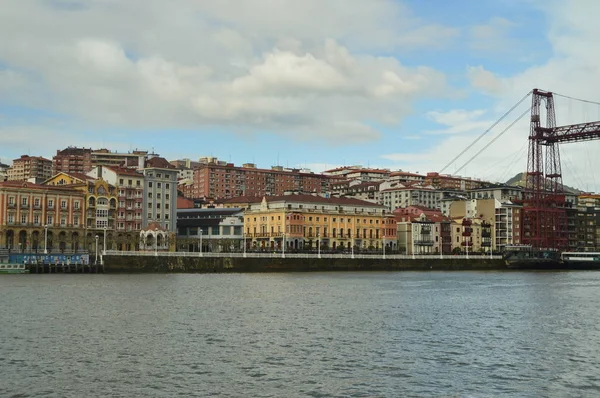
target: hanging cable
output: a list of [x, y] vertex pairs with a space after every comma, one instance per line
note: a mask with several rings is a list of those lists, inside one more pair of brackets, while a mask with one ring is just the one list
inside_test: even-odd
[[439, 173], [441, 173], [445, 170], [466, 152], [472, 147], [491, 130], [496, 126], [516, 108], [533, 92], [530, 91], [518, 102], [511, 108], [499, 119], [486, 130], [469, 145], [461, 152], [440, 170]]
[[552, 94], [556, 96], [558, 96], [574, 100], [592, 104], [600, 105], [600, 102], [593, 101], [581, 99], [565, 95], [554, 92]]
[[530, 112], [531, 108], [529, 108], [524, 112], [515, 120], [498, 135], [495, 137], [487, 144], [482, 148], [464, 164], [456, 171], [456, 173], [460, 172], [465, 167], [480, 154], [498, 139], [507, 131], [511, 128], [526, 115]]

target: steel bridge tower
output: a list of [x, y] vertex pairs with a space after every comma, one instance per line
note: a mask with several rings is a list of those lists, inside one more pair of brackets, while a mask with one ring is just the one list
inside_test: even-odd
[[[520, 224], [521, 230], [521, 242], [537, 248], [547, 248], [566, 249], [568, 246], [566, 204], [563, 186], [559, 148], [558, 143], [585, 141], [600, 138], [600, 122], [594, 122], [563, 126], [557, 128], [553, 94], [539, 89], [534, 89], [532, 93], [532, 100], [526, 180]], [[541, 107], [546, 108], [543, 116]]]

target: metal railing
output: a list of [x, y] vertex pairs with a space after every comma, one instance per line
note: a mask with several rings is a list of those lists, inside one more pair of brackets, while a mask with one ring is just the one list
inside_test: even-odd
[[201, 257], [224, 258], [240, 258], [244, 257], [257, 258], [329, 258], [333, 259], [340, 258], [375, 259], [428, 259], [432, 260], [439, 259], [502, 259], [501, 255], [457, 255], [445, 254], [441, 256], [435, 253], [426, 255], [422, 254], [385, 254], [381, 253], [375, 254], [357, 254], [345, 253], [327, 254], [309, 253], [267, 252], [186, 252], [175, 252], [155, 251], [151, 250], [145, 251], [125, 251], [107, 250], [105, 255], [126, 256], [142, 256], [152, 257], [156, 256], [165, 257]]

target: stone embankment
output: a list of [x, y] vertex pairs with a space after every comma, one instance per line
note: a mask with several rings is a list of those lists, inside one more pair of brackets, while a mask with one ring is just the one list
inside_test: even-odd
[[447, 257], [443, 259], [436, 257], [412, 259], [354, 258], [323, 258], [311, 257], [307, 258], [215, 257], [161, 256], [159, 252], [158, 256], [105, 255], [104, 260], [104, 269], [106, 273], [245, 273], [272, 272], [309, 272], [332, 271], [418, 271], [441, 270], [506, 270], [505, 262], [501, 259], [479, 258], [471, 259]]

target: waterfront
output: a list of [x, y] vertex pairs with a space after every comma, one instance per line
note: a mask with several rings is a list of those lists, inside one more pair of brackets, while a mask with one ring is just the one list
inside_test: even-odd
[[598, 357], [600, 353], [600, 272], [384, 272], [336, 273], [224, 274], [148, 274], [130, 275], [86, 274], [18, 275], [0, 277], [3, 305], [0, 326], [0, 367], [2, 371], [1, 396], [198, 396], [303, 397], [494, 396], [597, 396], [600, 392]]

